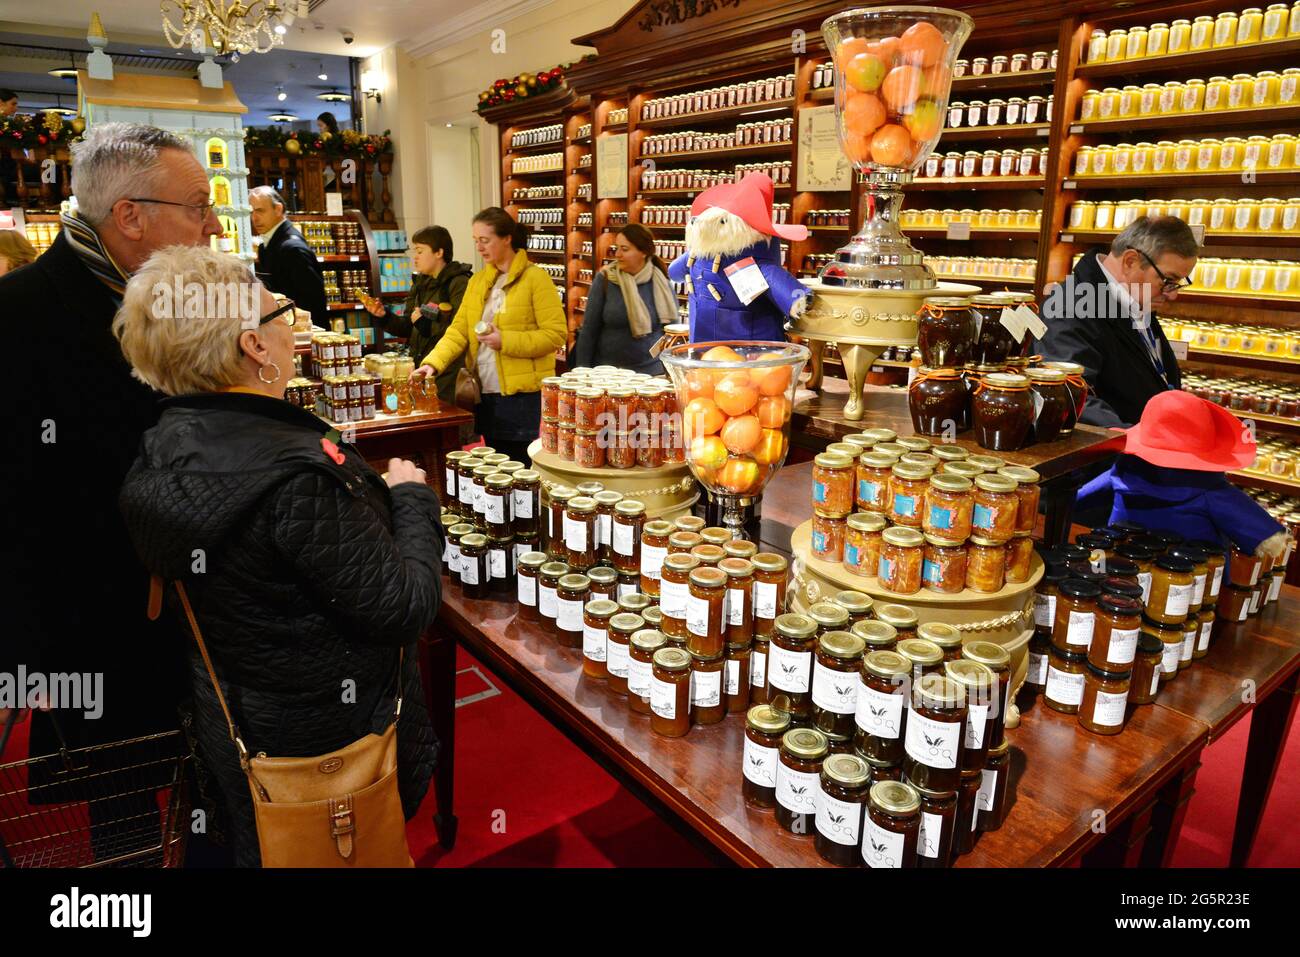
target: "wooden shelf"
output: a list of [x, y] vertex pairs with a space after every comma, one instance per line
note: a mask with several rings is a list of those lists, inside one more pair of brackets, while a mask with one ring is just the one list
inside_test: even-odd
[[[1293, 248], [1300, 248], [1300, 235], [1277, 233], [1214, 233], [1206, 232], [1202, 245], [1207, 247], [1222, 246], [1271, 246]], [[1094, 231], [1074, 230], [1062, 230], [1060, 237], [1061, 242], [1095, 241], [1110, 240], [1118, 234], [1117, 230]]]
[[[987, 228], [971, 227], [970, 234], [971, 239], [997, 239], [1001, 238], [1010, 239], [1036, 239], [1040, 231], [1038, 227], [1016, 229], [1012, 228]], [[947, 227], [902, 227], [905, 234], [909, 236], [924, 238], [947, 238]], [[952, 241], [965, 241], [955, 239]]]
[[525, 249], [530, 258], [535, 256], [556, 257], [563, 257], [567, 255], [566, 251], [562, 250], [549, 250]]
[[926, 190], [959, 191], [967, 189], [1006, 190], [1029, 189], [1040, 189], [1045, 187], [1047, 181], [1042, 177], [1006, 176], [987, 177], [917, 178], [904, 190]]
[[1194, 286], [1187, 291], [1179, 293], [1178, 299], [1190, 302], [1233, 307], [1248, 306], [1287, 312], [1300, 312], [1300, 299], [1264, 296], [1254, 293], [1237, 294], [1197, 292]]
[[575, 285], [580, 285], [589, 287], [594, 283], [590, 280], [575, 279], [571, 281]]
[[1075, 69], [1075, 76], [1093, 79], [1130, 76], [1142, 76], [1166, 72], [1175, 73], [1182, 78], [1182, 71], [1192, 70], [1186, 75], [1204, 78], [1224, 71], [1217, 68], [1233, 64], [1242, 64], [1257, 68], [1265, 66], [1261, 61], [1273, 57], [1290, 61], [1300, 57], [1300, 39], [1292, 38], [1273, 42], [1252, 44], [1110, 63], [1082, 64]]
[[792, 97], [783, 99], [713, 110], [653, 119], [641, 119], [637, 121], [637, 129], [668, 129], [692, 126], [697, 123], [709, 123], [757, 114], [763, 114], [791, 109], [795, 103]]
[[1300, 359], [1235, 352], [1226, 352], [1194, 347], [1189, 344], [1188, 361], [1209, 364], [1230, 365], [1267, 371], [1300, 374]]
[[1126, 135], [1144, 130], [1185, 129], [1201, 132], [1205, 130], [1244, 127], [1255, 127], [1272, 130], [1295, 125], [1300, 118], [1300, 106], [1286, 106], [1255, 109], [1184, 113], [1166, 115], [1071, 123], [1068, 127], [1069, 134], [1101, 135], [1117, 133]]
[[622, 123], [614, 124], [607, 124], [602, 127], [601, 132], [607, 132], [626, 131], [628, 127], [627, 121]]
[[523, 173], [521, 172], [517, 173], [512, 170], [504, 177], [507, 181], [519, 179], [531, 179], [563, 177], [565, 173], [564, 169], [540, 172]]
[[687, 151], [671, 153], [644, 154], [637, 157], [636, 162], [640, 163], [648, 160], [657, 163], [663, 160], [704, 160], [718, 158], [767, 154], [784, 152], [788, 153], [795, 145], [790, 141], [784, 141], [746, 146], [711, 150]]
[[1262, 431], [1281, 431], [1289, 433], [1300, 433], [1300, 420], [1280, 416], [1239, 411], [1228, 409], [1232, 414], [1244, 422], [1253, 422], [1273, 428], [1263, 428]]
[[362, 255], [348, 255], [331, 254], [323, 256], [317, 255], [317, 262], [328, 265], [340, 265], [355, 264], [363, 266], [367, 263], [368, 256]]
[[510, 156], [521, 155], [528, 155], [551, 152], [559, 152], [563, 151], [565, 144], [563, 140], [559, 140], [542, 144], [538, 144], [522, 147], [509, 147], [506, 155]]
[[975, 127], [961, 127], [950, 129], [945, 128], [941, 138], [942, 142], [989, 140], [1047, 139], [1050, 135], [1050, 123], [1023, 124]]
[[592, 137], [589, 134], [588, 136], [575, 138], [570, 141], [570, 145], [590, 145], [592, 141]]
[[1240, 481], [1236, 483], [1248, 487], [1287, 494], [1300, 495], [1300, 481], [1284, 479], [1245, 470], [1238, 470], [1227, 473]]
[[[654, 196], [694, 196], [712, 187], [695, 187], [693, 188], [655, 189], [649, 190], [643, 189], [637, 191], [637, 197]], [[779, 192], [792, 190], [792, 184], [774, 184], [774, 191]]]
[[546, 204], [563, 206], [565, 202], [565, 198], [562, 196], [559, 197], [539, 198], [514, 199], [507, 201], [506, 205], [530, 205], [535, 204], [546, 205]]
[[1056, 72], [1053, 68], [1035, 71], [1022, 71], [1017, 73], [987, 74], [979, 76], [968, 75], [954, 78], [952, 84], [952, 92], [965, 94], [974, 92], [1016, 89], [1045, 88], [1054, 85]]
[[358, 302], [352, 303], [333, 303], [327, 304], [327, 310], [331, 312], [351, 312], [364, 310], [364, 306]]
[[1205, 186], [1251, 187], [1300, 186], [1300, 170], [1292, 171], [1256, 171], [1250, 182], [1245, 182], [1240, 172], [1187, 173], [1141, 176], [1069, 177], [1064, 180], [1063, 189], [1071, 191], [1198, 187]]
[[808, 100], [820, 103], [834, 100], [834, 86], [829, 86], [816, 89], [811, 91], [808, 95]]
[[847, 225], [842, 226], [836, 225], [809, 225], [805, 227], [812, 233], [827, 233], [834, 234], [851, 232], [852, 227]]
[[981, 285], [1018, 285], [1033, 286], [1036, 281], [1032, 279], [1022, 279], [998, 277], [988, 277], [958, 276], [936, 273], [936, 279], [961, 283]]

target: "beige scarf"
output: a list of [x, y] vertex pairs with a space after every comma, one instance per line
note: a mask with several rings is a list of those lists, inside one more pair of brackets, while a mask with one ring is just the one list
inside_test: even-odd
[[652, 330], [652, 321], [645, 304], [636, 287], [644, 282], [652, 282], [656, 312], [661, 326], [674, 322], [677, 315], [677, 301], [676, 296], [665, 274], [655, 266], [654, 261], [648, 258], [640, 273], [632, 274], [623, 271], [617, 263], [612, 263], [603, 269], [608, 282], [618, 287], [621, 291], [632, 337], [637, 338], [649, 335]]

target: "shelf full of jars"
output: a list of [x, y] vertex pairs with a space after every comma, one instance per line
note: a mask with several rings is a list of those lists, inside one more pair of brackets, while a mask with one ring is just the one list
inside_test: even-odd
[[291, 216], [292, 222], [315, 253], [324, 277], [327, 317], [312, 316], [313, 324], [360, 338], [363, 346], [373, 345], [377, 342], [372, 317], [365, 310], [365, 302], [378, 296], [381, 289], [379, 251], [375, 235], [365, 217], [357, 210], [348, 210], [341, 216], [306, 214]]
[[392, 351], [363, 354], [364, 344], [358, 335], [318, 331], [312, 334], [309, 353], [295, 358], [296, 375], [287, 382], [286, 400], [314, 413], [340, 427], [436, 410], [438, 390], [431, 379], [410, 379], [416, 361], [404, 352]]

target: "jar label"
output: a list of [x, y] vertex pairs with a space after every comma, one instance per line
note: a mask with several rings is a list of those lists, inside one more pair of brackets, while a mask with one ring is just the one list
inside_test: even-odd
[[503, 496], [489, 495], [485, 497], [485, 519], [490, 523], [501, 525], [507, 521], [506, 514], [506, 500]]
[[664, 616], [679, 619], [685, 619], [687, 614], [687, 606], [689, 595], [689, 586], [684, 583], [675, 583], [665, 579], [661, 582], [660, 599], [660, 606]]
[[662, 565], [667, 553], [666, 548], [658, 546], [646, 545], [643, 541], [642, 546], [641, 563], [640, 574], [650, 579], [657, 580], [661, 579]]
[[1191, 662], [1194, 653], [1198, 630], [1193, 622], [1192, 630], [1184, 632], [1184, 638], [1180, 655], [1180, 662]]
[[1100, 726], [1107, 727], [1121, 726], [1124, 721], [1128, 696], [1128, 692], [1117, 694], [1098, 691], [1096, 697], [1093, 715], [1093, 723]]
[[890, 739], [898, 739], [903, 725], [904, 694], [886, 694], [868, 686], [859, 674], [855, 715], [856, 725], [868, 735]]
[[512, 507], [515, 518], [533, 518], [533, 495], [531, 491], [527, 490], [514, 490], [512, 494]]
[[476, 484], [471, 485], [472, 495], [472, 502], [475, 513], [484, 513], [486, 508], [485, 501], [485, 488]]
[[882, 584], [892, 579], [894, 562], [887, 558], [882, 554], [879, 559], [878, 572], [878, 577], [882, 580]]
[[460, 576], [461, 552], [459, 545], [454, 543], [449, 543], [449, 554], [448, 573]]
[[952, 529], [952, 509], [936, 506], [931, 506], [929, 510], [929, 522], [932, 527], [940, 529]]
[[557, 601], [558, 597], [555, 589], [545, 585], [539, 585], [539, 596], [538, 605], [539, 611], [543, 617], [552, 619], [556, 618], [558, 612], [557, 607]]
[[986, 704], [970, 704], [968, 708], [968, 715], [965, 725], [965, 748], [971, 750], [978, 750], [984, 746], [984, 736], [990, 705]]
[[606, 661], [607, 655], [607, 632], [605, 628], [593, 627], [584, 623], [583, 634], [583, 655], [590, 660], [602, 662]]
[[561, 631], [580, 632], [583, 628], [583, 602], [563, 599], [558, 599], [557, 625]]
[[1252, 567], [1250, 585], [1252, 587], [1257, 584], [1260, 572], [1262, 567], [1262, 563], [1255, 563]]
[[867, 815], [865, 819], [865, 835], [862, 845], [862, 855], [866, 866], [874, 868], [901, 868], [905, 841], [904, 835], [885, 830], [878, 825]]
[[1182, 646], [1182, 641], [1174, 643], [1165, 643], [1163, 647], [1161, 667], [1164, 674], [1174, 674], [1178, 669], [1178, 664], [1181, 658]]
[[766, 683], [766, 653], [757, 651], [751, 652], [750, 667], [750, 687], [763, 687]]
[[1195, 585], [1190, 583], [1184, 585], [1170, 584], [1164, 614], [1169, 617], [1178, 618], [1185, 617], [1188, 611]]
[[535, 577], [530, 577], [521, 574], [517, 576], [517, 598], [519, 603], [531, 607], [535, 607], [537, 600], [537, 582]]
[[488, 574], [489, 580], [505, 580], [507, 577], [507, 570], [506, 552], [504, 548], [492, 548], [489, 553], [489, 563]]
[[634, 528], [630, 525], [615, 523], [612, 527], [612, 546], [615, 554], [631, 557], [634, 547]]
[[690, 678], [690, 700], [694, 706], [704, 708], [715, 707], [721, 704], [722, 686], [722, 671], [699, 672], [692, 670]]
[[467, 506], [472, 506], [474, 499], [472, 482], [468, 480], [460, 484], [458, 490], [458, 496], [461, 503]]
[[726, 594], [725, 609], [726, 621], [728, 625], [737, 626], [742, 626], [744, 622], [744, 607], [747, 596], [745, 588], [728, 589]]
[[1124, 630], [1118, 630], [1112, 629], [1109, 647], [1107, 653], [1107, 660], [1112, 663], [1119, 664], [1127, 664], [1132, 662], [1135, 658], [1140, 629], [1135, 628]]
[[778, 761], [776, 772], [776, 797], [779, 804], [789, 810], [798, 813], [815, 814], [817, 800], [820, 796], [820, 783], [818, 774], [790, 769], [784, 762]]
[[907, 517], [912, 517], [916, 515], [916, 500], [914, 496], [909, 496], [894, 494], [892, 501], [892, 509], [896, 515]]
[[810, 689], [811, 665], [813, 656], [811, 652], [795, 652], [782, 648], [773, 642], [770, 646], [771, 673], [769, 677], [769, 686], [793, 693], [807, 693]]
[[598, 514], [596, 523], [597, 541], [597, 545], [602, 546], [607, 546], [611, 544], [612, 515]]
[[[629, 648], [627, 644], [609, 640], [607, 636], [606, 647], [607, 671], [611, 676], [628, 679], [629, 685], [629, 693], [631, 693], [631, 687], [630, 664], [640, 664], [631, 661], [629, 655]], [[649, 679], [649, 670], [646, 671], [646, 683]], [[647, 662], [644, 666], [650, 670], [651, 665]], [[644, 693], [638, 693], [638, 697], [645, 697]]]
[[1073, 645], [1090, 646], [1093, 635], [1095, 618], [1094, 612], [1087, 612], [1071, 611], [1069, 621], [1067, 635], [1067, 644]]
[[687, 593], [685, 616], [689, 633], [702, 637], [708, 638], [710, 602], [706, 599], [698, 598]]
[[[981, 783], [976, 795], [975, 804], [976, 811], [989, 812], [993, 811], [993, 802], [996, 786], [998, 773], [996, 770], [982, 769], [981, 774]], [[974, 830], [974, 820], [971, 828]], [[973, 815], [974, 819], [978, 815]]]
[[825, 503], [827, 495], [827, 484], [821, 481], [815, 480], [813, 484], [813, 501], [816, 503]]
[[861, 505], [869, 505], [876, 504], [880, 496], [880, 488], [879, 484], [868, 480], [860, 480], [858, 484], [858, 503]]
[[754, 617], [774, 620], [777, 616], [777, 584], [755, 581], [753, 587]]
[[1081, 704], [1084, 690], [1085, 678], [1084, 674], [1072, 674], [1061, 671], [1049, 663], [1045, 692], [1046, 696], [1061, 704], [1069, 706], [1077, 706]]
[[840, 672], [824, 666], [815, 660], [813, 667], [812, 693], [814, 704], [824, 710], [840, 715], [855, 714], [857, 707], [857, 692], [860, 683], [856, 674], [851, 672]]
[[825, 838], [833, 842], [844, 846], [857, 847], [861, 840], [861, 824], [864, 814], [864, 804], [845, 802], [829, 796], [823, 789], [816, 800], [815, 824], [819, 833]]
[[449, 492], [456, 488], [456, 468], [450, 466], [445, 469], [445, 490]]
[[587, 524], [584, 520], [573, 520], [566, 514], [563, 521], [563, 529], [565, 545], [570, 550], [581, 552], [587, 550]]
[[919, 856], [937, 859], [942, 838], [943, 822], [943, 816], [922, 811], [917, 846]]
[[1041, 686], [1046, 684], [1049, 660], [1047, 655], [1036, 653], [1031, 651], [1028, 655], [1028, 667], [1026, 683]]
[[620, 600], [627, 595], [631, 595], [638, 594], [638, 585], [635, 583], [620, 583], [617, 587], [616, 600]]
[[988, 530], [993, 529], [993, 512], [988, 506], [977, 504], [974, 507], [972, 521], [973, 527]]
[[815, 554], [824, 555], [827, 553], [827, 542], [825, 533], [819, 530], [812, 532], [812, 547]]
[[472, 557], [468, 558], [461, 557], [460, 570], [462, 584], [476, 585], [481, 583], [479, 580], [479, 565], [477, 559]]
[[1152, 677], [1149, 695], [1154, 696], [1157, 692], [1160, 676], [1163, 671], [1163, 661], [1152, 669]]
[[1297, 85], [1296, 76], [1283, 76], [1280, 83], [1280, 99], [1283, 104], [1290, 102], [1295, 96]]
[[1270, 603], [1274, 602], [1278, 599], [1283, 576], [1273, 576], [1270, 585], [1266, 601]]
[[1191, 604], [1199, 606], [1203, 603], [1207, 576], [1203, 574], [1195, 576]]
[[1051, 629], [1053, 624], [1055, 613], [1056, 595], [1035, 594], [1035, 625]]
[[728, 658], [725, 663], [725, 694], [730, 697], [741, 695], [740, 675], [741, 671], [739, 659]]
[[1142, 600], [1144, 605], [1149, 601], [1152, 579], [1152, 575], [1148, 572], [1139, 572], [1138, 577], [1139, 584], [1142, 588]]
[[927, 584], [938, 584], [940, 580], [940, 573], [938, 564], [931, 560], [925, 559], [922, 566], [923, 576], [923, 582]]
[[676, 684], [660, 680], [652, 675], [650, 681], [650, 702], [653, 713], [663, 719], [668, 720], [675, 720], [677, 716], [677, 697]]
[[764, 747], [754, 742], [746, 735], [743, 756], [743, 773], [746, 779], [761, 787], [776, 788], [776, 768], [779, 761], [779, 749]]
[[933, 768], [951, 769], [956, 767], [961, 748], [962, 722], [939, 722], [911, 709], [906, 723], [905, 742], [906, 753], [914, 760]]

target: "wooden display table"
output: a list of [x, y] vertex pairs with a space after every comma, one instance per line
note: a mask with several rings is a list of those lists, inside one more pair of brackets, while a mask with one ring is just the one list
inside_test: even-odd
[[382, 474], [387, 469], [389, 459], [394, 457], [408, 459], [425, 469], [430, 484], [444, 497], [444, 463], [446, 454], [460, 447], [461, 426], [473, 424], [473, 414], [436, 399], [436, 408], [429, 412], [415, 412], [403, 416], [380, 414], [374, 419], [356, 423], [329, 423], [342, 433], [353, 433], [353, 443], [372, 467]]

